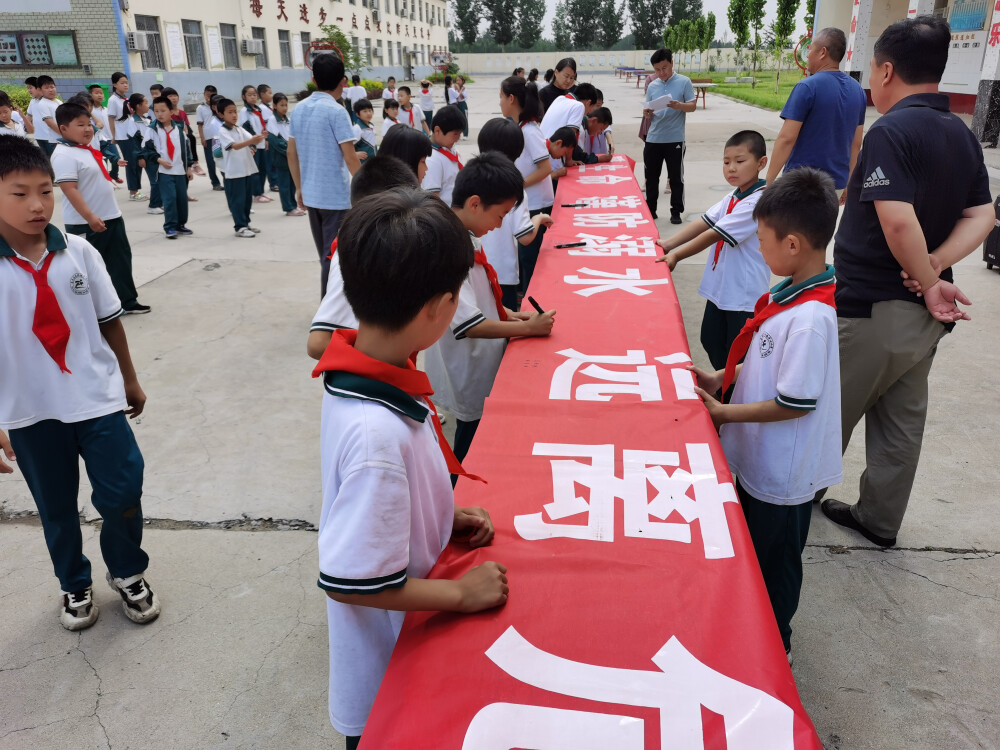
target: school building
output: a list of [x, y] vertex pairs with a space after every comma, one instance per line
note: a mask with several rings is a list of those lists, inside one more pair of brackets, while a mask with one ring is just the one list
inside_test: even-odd
[[1000, 124], [1000, 0], [865, 0], [818, 0], [816, 8], [815, 29], [833, 26], [843, 29], [848, 34], [848, 50], [841, 68], [858, 79], [867, 91], [874, 44], [884, 29], [897, 20], [918, 15], [931, 14], [945, 17], [950, 22], [952, 41], [947, 67], [941, 83], [941, 90], [949, 95], [953, 112], [973, 115], [972, 130], [983, 140], [995, 140]]
[[447, 50], [446, 0], [170, 0], [1, 0], [0, 5], [0, 83], [21, 83], [27, 76], [52, 75], [63, 94], [70, 94], [91, 81], [110, 84], [110, 75], [119, 69], [129, 75], [133, 91], [146, 91], [151, 83], [161, 82], [177, 89], [184, 103], [200, 102], [203, 87], [210, 82], [231, 96], [246, 84], [268, 83], [275, 91], [296, 92], [304, 88], [311, 75], [305, 63], [310, 44], [324, 38], [323, 25], [337, 25], [362, 53], [369, 66], [360, 73], [365, 78], [417, 79], [432, 72], [433, 53]]

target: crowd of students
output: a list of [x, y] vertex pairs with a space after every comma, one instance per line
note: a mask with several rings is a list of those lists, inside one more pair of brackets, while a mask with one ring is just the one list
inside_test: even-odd
[[[476, 547], [489, 544], [495, 532], [487, 510], [454, 506], [451, 484], [466, 473], [460, 463], [469, 450], [508, 340], [552, 333], [556, 312], [519, 310], [554, 203], [554, 184], [570, 165], [612, 158], [611, 115], [594, 85], [575, 82], [575, 65], [557, 65], [549, 97], [520, 71], [502, 81], [498, 93], [502, 115], [479, 129], [478, 155], [464, 164], [454, 147], [468, 128], [460, 84], [441, 108], [390, 81], [383, 95], [383, 134], [379, 142], [372, 123], [375, 108], [356, 78], [348, 89], [339, 58], [316, 61], [327, 91], [353, 116], [359, 166], [350, 182], [350, 208], [325, 256], [330, 273], [306, 343], [324, 387], [321, 434], [322, 509], [319, 526], [319, 586], [328, 594], [331, 722], [356, 748], [407, 610], [478, 611], [504, 604], [509, 591], [505, 566], [488, 561], [455, 580], [425, 578], [453, 535]], [[51, 78], [34, 80], [40, 102], [14, 120], [9, 101], [0, 96], [0, 126], [14, 134], [33, 129], [40, 148], [21, 138], [0, 138], [0, 260], [0, 295], [10, 340], [0, 366], [0, 448], [8, 462], [16, 457], [37, 505], [60, 587], [60, 622], [71, 631], [89, 627], [98, 616], [77, 517], [78, 456], [82, 455], [93, 485], [109, 584], [121, 595], [125, 615], [140, 624], [156, 619], [161, 605], [145, 579], [148, 558], [142, 548], [142, 457], [125, 418], [140, 415], [146, 401], [130, 358], [120, 314], [149, 311], [137, 301], [125, 228], [115, 198], [116, 168], [125, 166], [131, 200], [142, 200], [139, 171], [145, 163], [169, 239], [188, 234], [187, 185], [197, 169], [199, 140], [212, 183], [225, 190], [238, 237], [252, 237], [251, 205], [267, 201], [267, 179], [291, 216], [303, 207], [282, 156], [295, 135], [286, 97], [263, 86], [242, 89], [242, 109], [209, 86], [196, 116], [198, 138], [169, 88], [153, 92], [151, 121], [145, 95], [128, 93], [127, 77], [115, 73], [113, 98], [105, 109], [99, 87], [59, 104]], [[699, 392], [721, 436], [786, 651], [802, 582], [801, 560], [815, 496], [842, 479], [841, 369], [835, 299], [856, 301], [858, 283], [827, 266], [825, 252], [837, 226], [838, 196], [829, 174], [807, 167], [789, 171], [765, 189], [766, 145], [760, 132], [745, 130], [732, 135], [722, 151], [723, 175], [734, 191], [660, 245], [668, 267], [709, 249], [699, 293], [707, 299], [701, 340], [714, 370], [693, 369]], [[960, 321], [963, 297], [942, 268], [968, 253], [988, 230], [982, 206], [990, 203], [981, 157], [951, 169], [950, 229], [941, 235], [943, 255], [900, 260], [897, 292], [870, 300], [917, 302], [933, 325]], [[929, 97], [947, 58], [948, 33], [923, 17], [899, 23], [934, 26], [936, 37], [891, 27], [875, 47], [875, 61], [886, 73], [874, 98], [889, 126], [902, 120], [898, 103]], [[863, 150], [834, 252], [851, 266], [855, 229], [881, 222], [885, 258], [898, 257], [877, 200], [908, 200], [890, 180], [861, 182], [872, 163]], [[444, 440], [435, 403], [458, 420], [453, 448]], [[52, 224], [54, 184], [62, 189], [65, 234]], [[942, 212], [918, 196], [915, 210]], [[416, 369], [416, 353], [423, 351], [424, 371]], [[785, 280], [769, 290], [772, 272]], [[918, 260], [942, 276], [924, 274]], [[14, 471], [1, 457], [0, 472]]]

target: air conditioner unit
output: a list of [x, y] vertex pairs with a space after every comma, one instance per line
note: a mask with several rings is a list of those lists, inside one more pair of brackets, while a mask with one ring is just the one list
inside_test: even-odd
[[373, 9], [372, 12], [372, 20], [377, 23], [381, 21], [381, 15], [379, 10], [377, 9]]
[[148, 50], [148, 37], [145, 32], [137, 31], [129, 31], [127, 34], [127, 47], [129, 51], [139, 52]]
[[382, 57], [383, 53], [382, 49], [380, 47], [377, 47], [373, 48], [372, 53], [374, 57]]
[[246, 56], [254, 56], [264, 54], [264, 44], [263, 40], [253, 39], [244, 39], [242, 42], [242, 54]]
[[401, 8], [400, 15], [405, 17], [408, 13], [408, 6], [405, 0], [401, 3]]

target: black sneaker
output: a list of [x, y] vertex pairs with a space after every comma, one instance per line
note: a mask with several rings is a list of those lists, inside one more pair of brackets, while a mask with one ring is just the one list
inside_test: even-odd
[[682, 223], [682, 216], [678, 213], [671, 213], [670, 224], [678, 225]]
[[121, 596], [123, 603], [123, 611], [129, 619], [137, 623], [143, 624], [153, 621], [160, 613], [160, 604], [156, 596], [149, 587], [142, 574], [135, 575], [124, 579], [113, 577], [109, 571], [106, 576], [109, 586]]
[[143, 314], [151, 312], [151, 306], [143, 305], [135, 301], [134, 303], [123, 308], [125, 314]]
[[224, 191], [224, 187], [220, 184], [218, 185], [214, 185], [212, 188], [213, 191]]
[[193, 231], [184, 226], [179, 226], [176, 231], [179, 235], [188, 236], [195, 234]]
[[857, 531], [871, 542], [883, 548], [895, 547], [896, 538], [885, 538], [873, 533], [861, 525], [851, 511], [851, 506], [835, 499], [825, 499], [821, 504], [821, 510], [830, 520], [841, 526]]
[[74, 592], [61, 592], [60, 622], [65, 629], [72, 631], [82, 630], [89, 627], [95, 623], [98, 618], [99, 612], [97, 605], [93, 603], [93, 590], [91, 585], [84, 589]]

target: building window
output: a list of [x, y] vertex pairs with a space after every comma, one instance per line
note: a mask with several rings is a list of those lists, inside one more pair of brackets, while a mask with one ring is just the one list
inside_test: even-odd
[[266, 32], [264, 28], [256, 27], [251, 27], [252, 37], [253, 39], [262, 41], [263, 46], [263, 50], [262, 54], [255, 55], [256, 67], [260, 69], [269, 67], [266, 38]]
[[[400, 14], [400, 5], [399, 0], [394, 0], [395, 13], [398, 17]], [[391, 41], [390, 44], [391, 46]]]
[[201, 24], [199, 21], [187, 20], [182, 19], [181, 23], [186, 55], [189, 67], [192, 69], [206, 69], [206, 65], [204, 47], [204, 43], [202, 35]]
[[308, 60], [309, 48], [311, 41], [311, 36], [310, 32], [301, 32], [301, 39], [303, 58]]
[[398, 65], [403, 65], [404, 63], [402, 52], [401, 42], [396, 42], [396, 56]]
[[239, 69], [240, 65], [239, 58], [239, 47], [236, 32], [236, 26], [233, 24], [220, 23], [220, 35], [225, 67], [228, 69]]
[[165, 70], [164, 58], [158, 17], [137, 15], [135, 18], [137, 31], [143, 31], [147, 36], [148, 50], [140, 52], [141, 62], [144, 70]]
[[290, 36], [288, 30], [278, 30], [278, 37], [281, 66], [284, 68], [292, 68], [291, 47]]
[[383, 44], [382, 40], [377, 40], [376, 45], [377, 43], [378, 54], [377, 56], [379, 65], [384, 64], [383, 56]]

